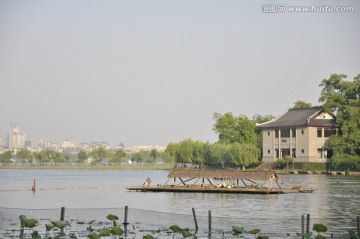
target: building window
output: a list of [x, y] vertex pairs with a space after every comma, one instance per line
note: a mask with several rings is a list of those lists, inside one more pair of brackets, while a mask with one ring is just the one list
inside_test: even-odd
[[290, 155], [290, 149], [281, 149], [281, 157], [283, 158], [291, 156]]
[[267, 132], [267, 135], [270, 136], [270, 132]]
[[292, 137], [296, 137], [296, 128], [292, 128], [291, 130], [292, 132]]
[[317, 151], [317, 158], [323, 158], [323, 149], [322, 148], [318, 148]]
[[329, 137], [332, 135], [336, 134], [336, 129], [333, 129], [327, 128], [325, 129], [324, 130], [324, 137], [328, 138]]
[[295, 158], [296, 158], [296, 149], [292, 149], [292, 157]]
[[301, 130], [301, 134], [304, 135], [304, 130]]
[[290, 136], [290, 129], [288, 128], [285, 128], [281, 129], [281, 137], [284, 138], [289, 138]]
[[275, 149], [276, 157], [277, 158], [279, 158], [279, 149]]
[[322, 128], [317, 128], [317, 137], [322, 137]]
[[275, 138], [279, 138], [279, 130], [277, 129], [275, 129]]
[[303, 155], [305, 151], [304, 150], [303, 148], [301, 151]]
[[270, 149], [269, 148], [267, 152], [268, 152], [269, 155], [270, 153]]

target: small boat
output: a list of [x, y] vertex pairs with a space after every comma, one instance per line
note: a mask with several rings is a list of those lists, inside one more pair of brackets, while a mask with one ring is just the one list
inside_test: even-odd
[[151, 179], [147, 178], [143, 186], [128, 187], [127, 189], [131, 191], [162, 192], [191, 192], [214, 193], [239, 193], [268, 194], [301, 193], [311, 193], [315, 191], [315, 188], [303, 188], [299, 186], [288, 188], [282, 188], [278, 182], [279, 176], [273, 171], [256, 171], [226, 170], [199, 169], [177, 168], [172, 168], [170, 171], [166, 181], [163, 185], [151, 185]]

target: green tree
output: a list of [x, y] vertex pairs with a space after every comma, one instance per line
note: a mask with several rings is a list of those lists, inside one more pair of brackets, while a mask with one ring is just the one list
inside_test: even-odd
[[150, 157], [154, 159], [158, 158], [159, 154], [157, 150], [156, 149], [152, 149], [150, 152]]
[[80, 150], [78, 154], [78, 158], [77, 162], [80, 163], [85, 164], [85, 162], [88, 158], [88, 155], [86, 151], [84, 150]]
[[12, 150], [8, 150], [4, 152], [5, 153], [0, 154], [0, 161], [5, 164], [7, 164], [12, 163], [12, 159], [11, 161], [13, 152]]
[[332, 74], [329, 79], [324, 79], [320, 85], [322, 88], [321, 95], [318, 102], [324, 102], [324, 111], [336, 114], [336, 122], [341, 126], [340, 134], [331, 136], [327, 143], [328, 147], [334, 149], [334, 158], [335, 160], [340, 158], [356, 156], [359, 160], [360, 156], [360, 74], [355, 77], [353, 81], [346, 81], [347, 76], [343, 74]]
[[119, 164], [121, 162], [125, 160], [127, 155], [125, 151], [121, 149], [119, 149], [115, 151], [111, 156], [110, 161], [111, 163], [115, 163]]
[[227, 146], [224, 144], [217, 143], [211, 145], [209, 155], [206, 156], [211, 156], [205, 159], [208, 159], [204, 162], [210, 166], [215, 167], [224, 167], [225, 163], [225, 155]]
[[198, 165], [203, 165], [205, 161], [204, 145], [205, 145], [204, 143], [199, 141], [196, 141], [194, 142], [193, 143], [192, 159], [192, 163]]
[[299, 100], [295, 102], [293, 108], [303, 108], [312, 107], [312, 104], [310, 103], [304, 102], [306, 101]]
[[28, 149], [24, 148], [17, 151], [16, 156], [19, 159], [27, 161], [31, 163], [32, 163], [32, 156], [33, 156], [31, 151]]
[[96, 149], [95, 149], [90, 152], [91, 156], [93, 157], [97, 160], [102, 164], [104, 159], [109, 155], [105, 149], [104, 147], [100, 147]]
[[213, 128], [214, 132], [219, 135], [219, 143], [233, 143], [235, 142], [248, 144], [252, 144], [257, 145], [258, 137], [255, 132], [255, 123], [244, 115], [240, 115], [237, 117], [232, 114], [233, 113], [228, 112], [223, 115], [219, 113], [215, 113], [214, 116], [215, 124], [214, 122]]
[[192, 141], [190, 139], [186, 139], [179, 143], [179, 148], [175, 156], [177, 164], [178, 163], [183, 164], [181, 165], [188, 164], [192, 164], [193, 162], [193, 149], [194, 145]]
[[65, 162], [70, 162], [70, 154], [68, 153], [64, 153], [62, 157], [64, 158]]
[[61, 157], [60, 153], [54, 150], [50, 149], [48, 150], [42, 151], [43, 154], [45, 154], [45, 158], [46, 158], [48, 162], [55, 162], [58, 157]]
[[150, 151], [140, 151], [135, 153], [134, 153], [131, 158], [132, 161], [135, 162], [140, 163], [144, 162], [148, 162], [150, 161], [151, 163]]
[[170, 164], [174, 164], [176, 161], [176, 152], [178, 151], [179, 147], [179, 143], [169, 143], [166, 148], [165, 151], [165, 158], [166, 162]]
[[275, 116], [271, 115], [262, 115], [256, 114], [252, 117], [252, 121], [256, 124], [259, 124], [267, 122], [272, 120], [276, 118]]
[[35, 152], [33, 153], [34, 157], [38, 163], [39, 162], [41, 164], [46, 164], [50, 162], [50, 159], [48, 155], [45, 151], [41, 151], [39, 152]]
[[53, 159], [53, 160], [56, 166], [57, 165], [58, 165], [66, 162], [65, 158], [64, 158], [60, 156], [57, 157]]

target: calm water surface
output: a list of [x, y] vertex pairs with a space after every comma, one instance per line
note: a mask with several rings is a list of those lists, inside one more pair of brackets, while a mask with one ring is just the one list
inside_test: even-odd
[[[186, 214], [191, 214], [191, 208], [196, 208], [198, 215], [206, 215], [210, 209], [213, 215], [223, 217], [276, 218], [299, 217], [303, 214], [310, 213], [312, 217], [325, 218], [347, 218], [351, 215], [360, 215], [360, 177], [356, 176], [297, 175], [281, 175], [282, 182], [288, 184], [319, 188], [315, 193], [271, 195], [239, 194], [172, 193], [132, 192], [126, 190], [124, 186], [142, 185], [147, 176], [152, 179], [153, 184], [163, 184], [166, 180], [168, 171], [135, 171], [129, 170], [111, 171], [41, 170], [0, 170], [0, 207], [13, 208], [44, 209], [65, 207], [70, 208], [117, 208], [127, 206], [131, 208], [163, 212]], [[30, 190], [33, 180], [36, 180], [37, 191], [33, 194]]]

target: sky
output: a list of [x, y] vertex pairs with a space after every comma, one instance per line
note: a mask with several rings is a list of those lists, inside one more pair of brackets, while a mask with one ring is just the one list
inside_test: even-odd
[[[107, 141], [113, 146], [123, 143], [127, 146], [140, 145], [162, 145], [187, 139], [216, 142], [217, 136], [212, 129], [214, 123], [213, 116], [215, 112], [241, 114], [251, 117], [256, 114], [279, 116], [299, 99], [317, 105], [321, 90], [319, 83], [334, 73], [345, 73], [350, 81], [360, 73], [360, 2], [356, 0], [264, 0], [260, 1], [248, 0], [103, 0], [0, 0], [0, 133], [4, 137], [8, 134], [10, 123], [15, 121], [30, 139], [41, 138], [46, 141], [54, 140], [60, 145], [65, 139], [78, 143], [84, 142]], [[354, 7], [352, 12], [290, 12], [292, 6]], [[280, 6], [286, 8], [280, 12], [269, 12]]]

